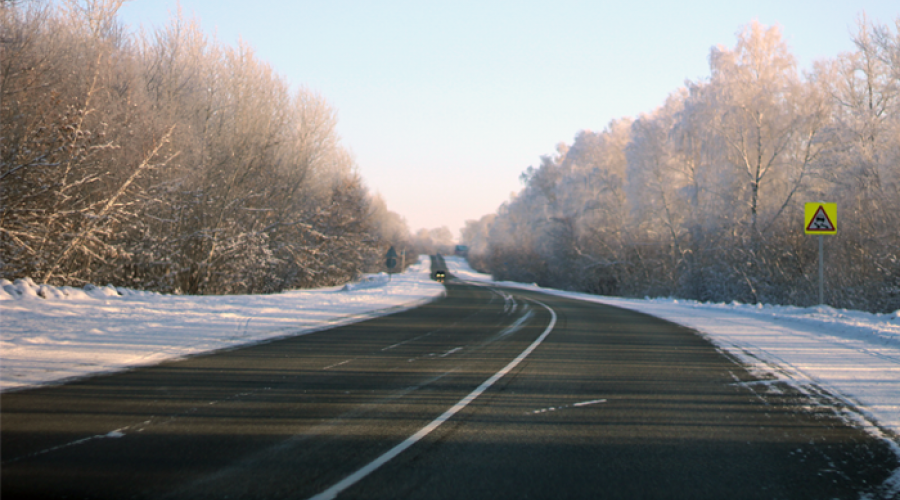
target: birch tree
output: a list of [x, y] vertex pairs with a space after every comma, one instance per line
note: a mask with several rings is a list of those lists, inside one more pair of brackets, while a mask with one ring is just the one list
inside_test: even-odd
[[[759, 221], [761, 208], [765, 207], [766, 184], [772, 184], [776, 178], [788, 175], [791, 167], [786, 158], [800, 120], [791, 98], [800, 85], [795, 59], [790, 53], [778, 27], [766, 27], [754, 21], [738, 34], [738, 42], [733, 50], [718, 46], [710, 53], [711, 78], [710, 85], [717, 112], [716, 120], [713, 125], [727, 148], [725, 161], [740, 172], [742, 180], [734, 185], [734, 197], [746, 207], [746, 219], [752, 236], [758, 236], [761, 229]], [[770, 193], [769, 197], [774, 198], [777, 193]]]

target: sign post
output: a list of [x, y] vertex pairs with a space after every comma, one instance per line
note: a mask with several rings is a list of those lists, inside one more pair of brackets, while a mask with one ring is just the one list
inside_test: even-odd
[[813, 235], [818, 235], [819, 239], [818, 244], [819, 249], [818, 262], [819, 284], [819, 304], [824, 305], [824, 236], [829, 235], [835, 235], [837, 232], [837, 203], [815, 202], [805, 204], [804, 230], [806, 234]]
[[388, 268], [389, 280], [390, 282], [392, 278], [392, 270], [396, 267], [397, 263], [397, 253], [393, 246], [391, 246], [386, 255], [386, 267]]

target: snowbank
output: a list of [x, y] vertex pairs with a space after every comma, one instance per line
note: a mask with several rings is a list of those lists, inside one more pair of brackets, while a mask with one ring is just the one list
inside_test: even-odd
[[108, 286], [56, 287], [35, 284], [32, 280], [0, 281], [0, 391], [37, 385], [159, 362], [203, 352], [320, 330], [414, 307], [445, 294], [444, 286], [429, 279], [430, 262], [425, 257], [405, 273], [389, 277], [383, 274], [369, 276], [343, 287], [285, 292], [280, 294], [239, 296], [175, 296]]

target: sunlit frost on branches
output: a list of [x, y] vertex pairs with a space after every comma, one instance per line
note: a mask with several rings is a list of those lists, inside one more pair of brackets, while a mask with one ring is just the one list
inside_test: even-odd
[[405, 223], [370, 195], [355, 170], [353, 160], [336, 135], [336, 113], [321, 95], [304, 88], [295, 90], [243, 41], [233, 48], [208, 38], [196, 23], [177, 13], [166, 26], [135, 35], [126, 32], [115, 17], [122, 0], [68, 0], [59, 5], [48, 2], [3, 2], [0, 6], [0, 199], [0, 276], [10, 279], [29, 277], [52, 284], [108, 283], [176, 293], [254, 293], [345, 282], [364, 271], [376, 269], [390, 237], [405, 231]]
[[498, 278], [603, 294], [633, 296], [674, 296], [703, 300], [810, 305], [817, 299], [817, 244], [802, 231], [803, 202], [821, 200], [838, 202], [841, 230], [827, 241], [827, 302], [834, 306], [881, 311], [900, 310], [900, 17], [893, 27], [875, 24], [862, 17], [854, 39], [857, 51], [816, 63], [811, 72], [801, 73], [779, 29], [754, 22], [739, 30], [735, 47], [713, 47], [710, 56], [711, 76], [674, 91], [660, 108], [634, 119], [615, 120], [602, 132], [583, 131], [521, 176], [526, 187], [495, 214], [467, 224], [462, 237], [470, 247], [469, 261]]

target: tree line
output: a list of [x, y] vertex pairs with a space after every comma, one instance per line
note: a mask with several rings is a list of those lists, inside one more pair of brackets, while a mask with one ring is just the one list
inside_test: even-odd
[[10, 1], [0, 1], [0, 262], [0, 278], [29, 277], [48, 284], [109, 283], [177, 294], [261, 293], [344, 282], [364, 271], [378, 270], [389, 242], [409, 238], [405, 222], [365, 188], [350, 154], [336, 133], [336, 112], [321, 94], [306, 88], [294, 89], [245, 43], [228, 46], [206, 36], [195, 21], [176, 13], [167, 25], [148, 31], [128, 32], [115, 15], [124, 0]]
[[803, 233], [804, 202], [825, 201], [838, 202], [838, 234], [825, 240], [826, 302], [833, 306], [884, 312], [900, 309], [900, 17], [893, 28], [860, 18], [853, 40], [855, 51], [815, 63], [811, 71], [801, 72], [779, 29], [753, 22], [739, 30], [735, 47], [713, 47], [709, 57], [711, 76], [674, 91], [658, 109], [635, 118], [614, 119], [602, 132], [583, 131], [522, 174], [524, 189], [492, 214], [466, 224], [463, 233], [472, 264], [499, 279], [532, 282], [551, 287], [622, 296], [670, 296], [707, 301], [814, 305], [817, 301], [817, 241]]

